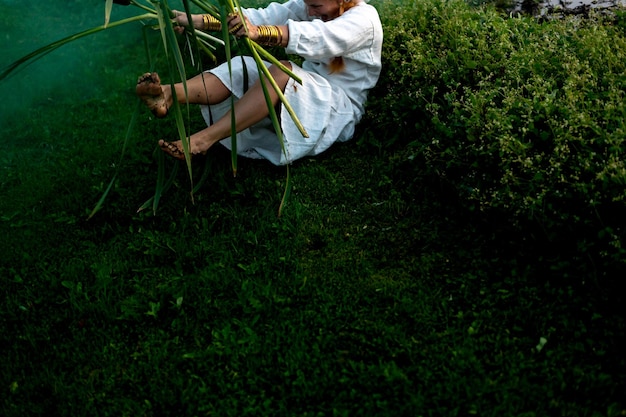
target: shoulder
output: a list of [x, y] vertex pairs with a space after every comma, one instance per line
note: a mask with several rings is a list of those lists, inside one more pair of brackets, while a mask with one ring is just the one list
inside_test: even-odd
[[365, 19], [372, 20], [380, 22], [380, 18], [377, 9], [373, 6], [362, 1], [355, 6], [346, 11], [344, 14], [345, 17], [351, 16], [358, 19]]
[[347, 21], [364, 26], [372, 27], [377, 32], [382, 32], [382, 24], [377, 9], [373, 6], [361, 1], [355, 6], [346, 11], [346, 12], [336, 20], [344, 19]]
[[356, 5], [349, 10], [353, 10], [358, 11], [365, 13], [372, 13], [378, 15], [378, 12], [376, 8], [372, 5], [365, 1], [361, 0], [362, 1], [358, 1]]

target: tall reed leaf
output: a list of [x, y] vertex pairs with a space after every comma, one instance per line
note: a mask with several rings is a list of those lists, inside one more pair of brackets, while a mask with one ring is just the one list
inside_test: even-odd
[[106, 0], [105, 9], [105, 18], [104, 25], [105, 29], [107, 27], [110, 20], [113, 4], [113, 0]]

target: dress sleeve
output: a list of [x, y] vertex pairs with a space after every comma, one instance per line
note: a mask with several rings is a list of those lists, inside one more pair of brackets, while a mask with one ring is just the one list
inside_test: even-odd
[[310, 21], [302, 21], [288, 20], [289, 38], [286, 53], [296, 54], [306, 59], [314, 61], [325, 61], [339, 56], [350, 57], [353, 53], [371, 48], [377, 37], [382, 37], [382, 31], [377, 13], [372, 6], [363, 4], [347, 10], [341, 17], [325, 22], [318, 19]]

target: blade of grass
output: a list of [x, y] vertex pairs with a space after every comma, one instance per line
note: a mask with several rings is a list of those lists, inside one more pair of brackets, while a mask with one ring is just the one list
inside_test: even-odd
[[92, 210], [86, 220], [90, 220], [95, 214], [101, 210], [107, 197], [113, 186], [117, 178], [118, 172], [118, 170], [116, 166], [116, 171], [113, 176], [109, 183], [108, 187], [106, 189], [103, 193], [93, 209]]
[[[156, 4], [162, 6], [156, 8], [157, 17], [158, 25], [162, 39], [162, 43], [165, 49], [166, 55], [169, 55], [170, 49], [169, 51], [166, 32], [166, 22], [169, 22], [169, 13], [167, 9], [164, 10], [166, 7], [166, 5], [160, 2]], [[168, 18], [165, 18], [165, 14], [167, 12]]]
[[192, 4], [193, 3], [204, 11], [213, 15], [214, 17], [219, 18], [220, 14], [219, 9], [212, 3], [200, 0], [191, 0]]
[[104, 202], [112, 188], [113, 184], [114, 184], [124, 160], [125, 154], [131, 135], [131, 133], [135, 125], [142, 103], [139, 99], [136, 106], [136, 107], [131, 117], [126, 133], [121, 152], [120, 153], [119, 160], [115, 167], [115, 172], [108, 186], [95, 206], [88, 217], [87, 220], [91, 219], [103, 206]]
[[279, 206], [278, 213], [278, 217], [281, 217], [290, 195], [291, 189], [290, 166], [291, 165], [286, 165], [286, 182], [282, 198]]
[[210, 170], [210, 163], [211, 159], [206, 157], [205, 162], [202, 174], [200, 178], [197, 182], [195, 187], [193, 191], [194, 193], [198, 191], [203, 184], [205, 183], [209, 176]]
[[251, 40], [249, 41], [253, 44], [255, 49], [263, 58], [276, 66], [286, 73], [297, 82], [302, 85], [302, 80], [279, 60], [267, 51], [261, 46], [257, 43]]
[[217, 59], [214, 53], [209, 49], [212, 46], [205, 41], [201, 39], [198, 40], [200, 41], [199, 46], [200, 48], [214, 63]]
[[[165, 3], [160, 3], [161, 7], [157, 9], [159, 24], [162, 36], [163, 44], [171, 74], [177, 73], [180, 80], [183, 86], [185, 97], [187, 97], [186, 73], [185, 66], [176, 35], [171, 20], [165, 16], [170, 16], [171, 12]], [[172, 85], [173, 101], [174, 105], [172, 107], [180, 140], [183, 146], [188, 174], [191, 184], [191, 189], [193, 189], [193, 175], [191, 163], [192, 156], [190, 149], [189, 139], [182, 114], [173, 84]], [[186, 106], [187, 112], [187, 120], [190, 120], [189, 109], [188, 102]]]
[[157, 179], [152, 205], [153, 214], [157, 214], [156, 213], [160, 199], [164, 190], [165, 180], [165, 167], [164, 152], [157, 151], [158, 168], [157, 173]]
[[[291, 183], [290, 178], [290, 173], [288, 156], [285, 149], [281, 126], [276, 113], [275, 106], [273, 105], [269, 91], [264, 80], [266, 79], [275, 84], [275, 82], [264, 63], [259, 60], [258, 69], [261, 74], [259, 79], [269, 111], [269, 115], [271, 120], [283, 153], [287, 161], [286, 168], [287, 171], [286, 176], [286, 182], [284, 191], [278, 211], [278, 217], [280, 217], [286, 204], [288, 198], [290, 194]], [[264, 79], [264, 74], [266, 74]]]
[[150, 68], [150, 72], [152, 72], [154, 67], [154, 63], [151, 52], [151, 49], [149, 45], [148, 36], [148, 26], [144, 25], [142, 28], [142, 34], [145, 52], [146, 52], [146, 56], [148, 61], [148, 67]]
[[149, 12], [154, 12], [154, 9], [140, 3], [135, 2], [134, 0], [130, 0], [130, 4], [137, 7]]
[[[205, 38], [200, 40], [206, 43], [209, 45], [204, 39], [217, 43], [224, 45], [224, 41], [221, 39], [213, 36], [204, 32], [196, 30], [195, 32], [196, 36], [200, 38]], [[211, 48], [215, 50], [218, 49], [211, 45]]]
[[[173, 183], [178, 171], [179, 164], [174, 164], [174, 166], [170, 173], [170, 176], [167, 181], [164, 182], [160, 190], [158, 197], [159, 198], [170, 188]], [[147, 200], [138, 208], [136, 212], [138, 213], [152, 206], [154, 207], [154, 203], [153, 205], [155, 199], [156, 193]], [[160, 150], [156, 150], [162, 155], [159, 156], [164, 157], [163, 153]], [[165, 163], [165, 158], [162, 158], [162, 163]]]
[[106, 0], [105, 7], [105, 14], [104, 27], [107, 27], [110, 20], [113, 4], [113, 0]]
[[[227, 8], [220, 8], [220, 18], [222, 22], [222, 33], [225, 43], [225, 54], [232, 86], [232, 54], [230, 37], [228, 31], [228, 27], [225, 23], [227, 20], [227, 11], [232, 12], [233, 10], [232, 4], [229, 4], [223, 1], [219, 1]], [[235, 178], [237, 174], [237, 133], [235, 128], [235, 124], [234, 97], [231, 95], [230, 99], [231, 103], [231, 168]]]
[[[197, 61], [198, 63], [198, 69], [201, 69], [201, 59], [199, 59], [200, 55], [199, 50], [200, 52], [199, 42], [196, 36], [196, 29], [184, 32], [189, 36], [186, 37], [190, 52], [190, 56], [192, 60], [192, 64], [195, 68], [194, 60], [196, 62], [195, 57], [198, 57]], [[190, 8], [188, 0], [183, 0], [183, 5], [188, 21], [191, 22], [192, 20]]]

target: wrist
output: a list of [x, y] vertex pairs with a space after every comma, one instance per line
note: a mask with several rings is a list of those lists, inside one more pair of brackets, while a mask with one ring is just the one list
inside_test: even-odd
[[206, 31], [217, 31], [221, 30], [221, 21], [209, 14], [204, 14], [200, 16], [200, 20], [199, 29]]
[[281, 46], [283, 42], [283, 34], [282, 30], [279, 26], [271, 25], [273, 26], [265, 25], [257, 26], [258, 35], [256, 41], [260, 44], [272, 47], [275, 46]]

